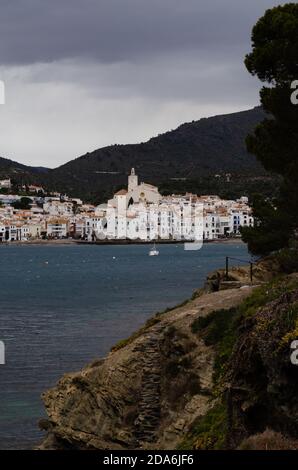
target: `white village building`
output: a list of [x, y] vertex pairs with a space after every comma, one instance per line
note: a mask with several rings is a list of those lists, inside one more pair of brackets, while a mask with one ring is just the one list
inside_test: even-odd
[[112, 199], [96, 208], [93, 216], [86, 219], [85, 228], [86, 235], [89, 240], [104, 239], [126, 239], [147, 241], [154, 240], [199, 240], [206, 239], [210, 240], [231, 235], [239, 235], [240, 226], [253, 225], [253, 218], [246, 198], [242, 198], [236, 201], [223, 200], [216, 196], [198, 196], [191, 194], [168, 196], [164, 197], [158, 192], [158, 188], [146, 183], [138, 183], [138, 178], [133, 168], [128, 178], [128, 187], [117, 192]]
[[70, 237], [78, 239], [86, 239], [90, 241], [108, 239], [125, 239], [146, 241], [157, 240], [175, 240], [180, 241], [211, 240], [223, 237], [240, 235], [240, 229], [244, 226], [252, 226], [254, 222], [247, 198], [243, 197], [237, 200], [224, 200], [215, 195], [199, 196], [189, 193], [182, 195], [161, 196], [156, 186], [139, 181], [133, 167], [127, 181], [127, 188], [121, 189], [106, 203], [95, 207], [90, 204], [82, 204], [81, 200], [58, 195], [49, 197], [45, 196], [42, 200], [36, 196], [30, 196], [32, 203], [29, 209], [23, 210], [14, 208], [13, 202], [18, 201], [21, 196], [10, 194], [0, 194], [0, 241], [23, 241], [39, 238], [47, 237], [51, 239]]
[[9, 179], [2, 179], [4, 180], [0, 180], [0, 189], [11, 189], [12, 185], [11, 180]]

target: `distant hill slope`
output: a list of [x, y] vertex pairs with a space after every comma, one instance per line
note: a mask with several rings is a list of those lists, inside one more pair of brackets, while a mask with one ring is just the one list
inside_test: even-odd
[[182, 125], [177, 129], [155, 137], [144, 143], [129, 145], [116, 145], [103, 148], [78, 158], [52, 171], [49, 175], [51, 184], [58, 189], [66, 188], [70, 193], [84, 194], [101, 193], [109, 192], [126, 183], [129, 171], [133, 165], [141, 179], [155, 184], [159, 184], [173, 178], [199, 178], [222, 171], [229, 172], [251, 172], [255, 174], [262, 172], [262, 168], [253, 156], [248, 154], [245, 147], [245, 138], [264, 117], [264, 113], [260, 107], [247, 111], [203, 119]]
[[[257, 107], [251, 110], [202, 119], [181, 125], [177, 129], [155, 137], [145, 143], [124, 145], [115, 145], [99, 149], [71, 161], [55, 169], [36, 173], [36, 169], [19, 165], [18, 171], [27, 171], [29, 175], [50, 188], [76, 195], [85, 199], [101, 201], [108, 197], [119, 187], [126, 184], [129, 171], [134, 166], [141, 180], [163, 186], [167, 181], [167, 192], [175, 188], [174, 180], [184, 178], [191, 180], [206, 181], [216, 173], [224, 172], [237, 173], [242, 175], [248, 174], [252, 177], [265, 173], [261, 166], [256, 160], [254, 156], [248, 154], [245, 147], [245, 138], [265, 116], [262, 108]], [[168, 181], [173, 181], [173, 186], [169, 185]]]
[[49, 169], [42, 167], [32, 167], [21, 164], [12, 160], [0, 157], [0, 178], [8, 178], [15, 179], [16, 181], [33, 182], [40, 179], [38, 175], [48, 173]]

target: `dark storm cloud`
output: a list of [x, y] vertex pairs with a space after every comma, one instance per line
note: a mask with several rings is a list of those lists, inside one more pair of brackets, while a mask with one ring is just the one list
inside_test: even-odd
[[247, 45], [251, 27], [255, 21], [266, 9], [278, 3], [270, 0], [103, 0], [1, 0], [0, 13], [0, 64], [28, 64], [38, 62], [47, 62], [75, 57], [88, 58], [100, 62], [135, 61], [158, 55], [171, 54], [178, 50], [193, 50], [195, 60], [195, 52], [200, 51], [205, 54], [222, 51], [224, 57], [233, 55], [236, 46], [240, 49]]
[[250, 49], [251, 27], [266, 9], [278, 4], [277, 0], [0, 0], [0, 79], [4, 80], [6, 88], [6, 104], [0, 108], [0, 155], [31, 165], [54, 167], [84, 153], [109, 144], [139, 142], [191, 120], [212, 115], [228, 113], [255, 106], [259, 101], [258, 93], [260, 84], [246, 72], [243, 61], [244, 56]]

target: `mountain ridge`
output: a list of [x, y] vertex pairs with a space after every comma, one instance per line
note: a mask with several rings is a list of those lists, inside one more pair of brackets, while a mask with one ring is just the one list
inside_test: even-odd
[[0, 164], [0, 176], [6, 172], [7, 176], [11, 176], [16, 179], [41, 184], [52, 190], [63, 192], [91, 201], [95, 200], [100, 201], [107, 199], [121, 186], [125, 186], [131, 167], [135, 168], [141, 179], [163, 187], [167, 181], [167, 191], [176, 190], [174, 183], [169, 186], [168, 182], [181, 179], [199, 181], [197, 190], [203, 191], [209, 179], [217, 173], [234, 173], [243, 176], [255, 177], [267, 174], [254, 156], [248, 154], [245, 145], [245, 138], [266, 115], [260, 106], [249, 110], [206, 118], [182, 124], [175, 129], [151, 138], [146, 142], [135, 144], [117, 144], [108, 146], [89, 152], [53, 169], [43, 168], [39, 169], [9, 161], [11, 165]]

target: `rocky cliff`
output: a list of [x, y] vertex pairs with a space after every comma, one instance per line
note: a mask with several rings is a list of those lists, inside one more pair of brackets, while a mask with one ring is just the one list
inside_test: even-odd
[[198, 291], [190, 301], [174, 309], [161, 313], [150, 319], [144, 327], [129, 338], [115, 346], [105, 359], [94, 362], [80, 372], [65, 375], [54, 389], [47, 391], [43, 397], [48, 417], [39, 424], [48, 434], [40, 448], [47, 449], [69, 448], [82, 449], [113, 449], [236, 448], [248, 439], [270, 428], [271, 440], [293, 443], [298, 436], [297, 379], [298, 368], [289, 362], [289, 341], [297, 334], [298, 278], [293, 275], [256, 287], [247, 285], [246, 273], [242, 271], [240, 284], [221, 287], [219, 282], [216, 288], [210, 289], [210, 278], [207, 284], [208, 289], [216, 292]]

